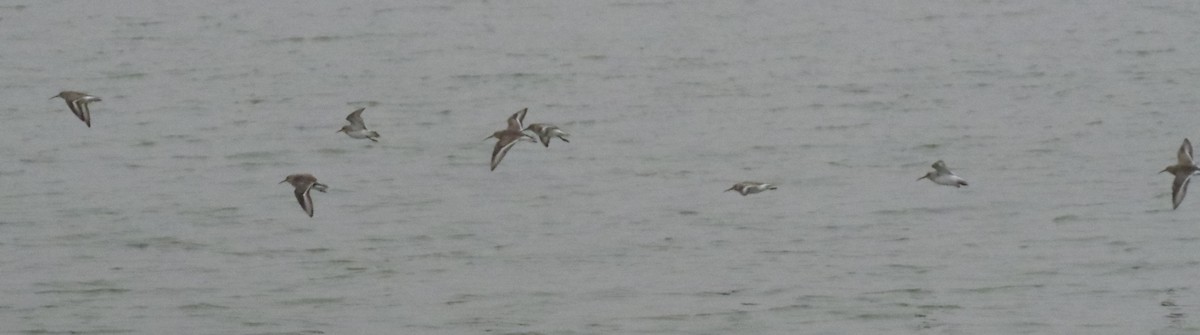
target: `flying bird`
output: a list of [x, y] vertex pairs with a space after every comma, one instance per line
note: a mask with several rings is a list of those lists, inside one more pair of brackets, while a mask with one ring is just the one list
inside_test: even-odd
[[85, 93], [72, 91], [61, 91], [58, 95], [50, 97], [50, 99], [61, 98], [65, 101], [71, 111], [90, 128], [90, 111], [88, 105], [89, 103], [102, 101], [99, 97], [93, 96]]
[[1177, 209], [1186, 195], [1188, 185], [1193, 174], [1200, 170], [1194, 163], [1192, 146], [1189, 140], [1185, 138], [1179, 149], [1177, 154], [1178, 164], [1167, 167], [1158, 173], [1169, 172], [1175, 176], [1172, 186], [1172, 197], [1173, 209]]
[[928, 179], [937, 184], [941, 185], [954, 186], [957, 188], [963, 186], [968, 186], [967, 181], [956, 175], [947, 168], [945, 162], [940, 160], [931, 165], [936, 171], [929, 172], [925, 175], [917, 179], [918, 181], [922, 179]]
[[296, 188], [294, 193], [300, 205], [308, 216], [313, 217], [314, 209], [310, 192], [313, 188], [321, 192], [325, 192], [328, 186], [317, 182], [316, 178], [310, 174], [294, 174], [286, 177], [280, 184], [287, 182]]
[[366, 108], [360, 108], [350, 113], [345, 119], [350, 122], [350, 125], [343, 126], [338, 132], [343, 132], [352, 138], [359, 139], [365, 138], [375, 142], [378, 142], [377, 138], [381, 136], [376, 132], [367, 130], [361, 115]]

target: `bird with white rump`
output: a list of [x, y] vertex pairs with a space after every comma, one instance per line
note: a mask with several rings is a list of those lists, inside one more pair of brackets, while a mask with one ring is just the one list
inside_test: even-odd
[[969, 186], [966, 180], [956, 175], [948, 169], [944, 161], [938, 160], [931, 166], [936, 170], [927, 173], [927, 174], [917, 179], [918, 181], [922, 179], [928, 179], [933, 182], [940, 185], [953, 186], [957, 188], [964, 186]]

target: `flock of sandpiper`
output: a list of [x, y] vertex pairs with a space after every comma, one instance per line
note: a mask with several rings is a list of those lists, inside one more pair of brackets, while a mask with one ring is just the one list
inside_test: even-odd
[[[494, 171], [509, 150], [517, 143], [522, 141], [539, 142], [548, 148], [551, 140], [556, 137], [567, 143], [569, 134], [552, 124], [536, 123], [524, 127], [524, 121], [528, 107], [515, 113], [507, 119], [507, 128], [497, 131], [485, 139], [497, 138], [491, 157], [490, 168]], [[1175, 176], [1172, 186], [1172, 197], [1173, 209], [1177, 209], [1186, 194], [1188, 184], [1191, 176], [1200, 171], [1193, 159], [1192, 145], [1186, 137], [1177, 153], [1178, 163], [1167, 167], [1158, 173], [1169, 172]], [[292, 174], [279, 183], [289, 182], [295, 189], [294, 193], [301, 207], [308, 216], [312, 217], [314, 212], [310, 191], [314, 189], [324, 193], [328, 186], [320, 183], [310, 174]], [[72, 112], [90, 128], [92, 122], [88, 103], [103, 101], [98, 97], [81, 92], [64, 91], [50, 98], [63, 98]], [[368, 139], [378, 143], [379, 134], [366, 128], [362, 115], [365, 108], [360, 108], [347, 115], [346, 120], [351, 124], [343, 126], [339, 131], [354, 139]], [[957, 187], [968, 186], [967, 181], [951, 172], [942, 159], [932, 164], [933, 170], [916, 180], [927, 179], [937, 184]], [[777, 186], [767, 183], [744, 181], [735, 184], [724, 192], [735, 191], [744, 196], [771, 190], [777, 190]], [[525, 132], [532, 132], [538, 136], [537, 140]]]

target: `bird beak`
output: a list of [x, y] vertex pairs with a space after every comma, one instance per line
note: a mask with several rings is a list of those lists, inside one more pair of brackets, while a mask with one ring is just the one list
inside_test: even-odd
[[915, 180], [918, 181], [922, 179], [928, 178], [928, 175], [926, 175], [921, 177], [917, 179]]
[[344, 131], [344, 127], [343, 129], [340, 129], [334, 133], [344, 132], [342, 131]]
[[287, 182], [286, 178], [285, 180], [278, 183], [279, 184], [283, 184], [281, 183]]
[[1168, 170], [1169, 169], [1165, 169], [1161, 171], [1158, 173], [1160, 174], [1164, 172], [1167, 172]]

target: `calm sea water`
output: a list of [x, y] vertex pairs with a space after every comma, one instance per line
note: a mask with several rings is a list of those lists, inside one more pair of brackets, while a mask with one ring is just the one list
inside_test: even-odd
[[[0, 333], [33, 334], [1200, 334], [1200, 198], [1170, 210], [1170, 176], [1155, 173], [1171, 163], [1183, 137], [1199, 139], [1200, 7], [1196, 2], [944, 1], [605, 1], [312, 1], [292, 2], [17, 1], [0, 6], [0, 119], [0, 183]], [[493, 142], [480, 141], [523, 107], [530, 107], [527, 122], [554, 122], [572, 134], [571, 143], [521, 144], [493, 172], [487, 169]], [[314, 195], [316, 217], [305, 217], [282, 178], [301, 171], [316, 175], [331, 190]], [[74, 89], [100, 96], [89, 130], [51, 95]], [[940, 158], [972, 184], [960, 190], [915, 180]], [[377, 144], [334, 133], [357, 107], [383, 140]], [[746, 197], [720, 191], [743, 179], [778, 183], [778, 190]]]

